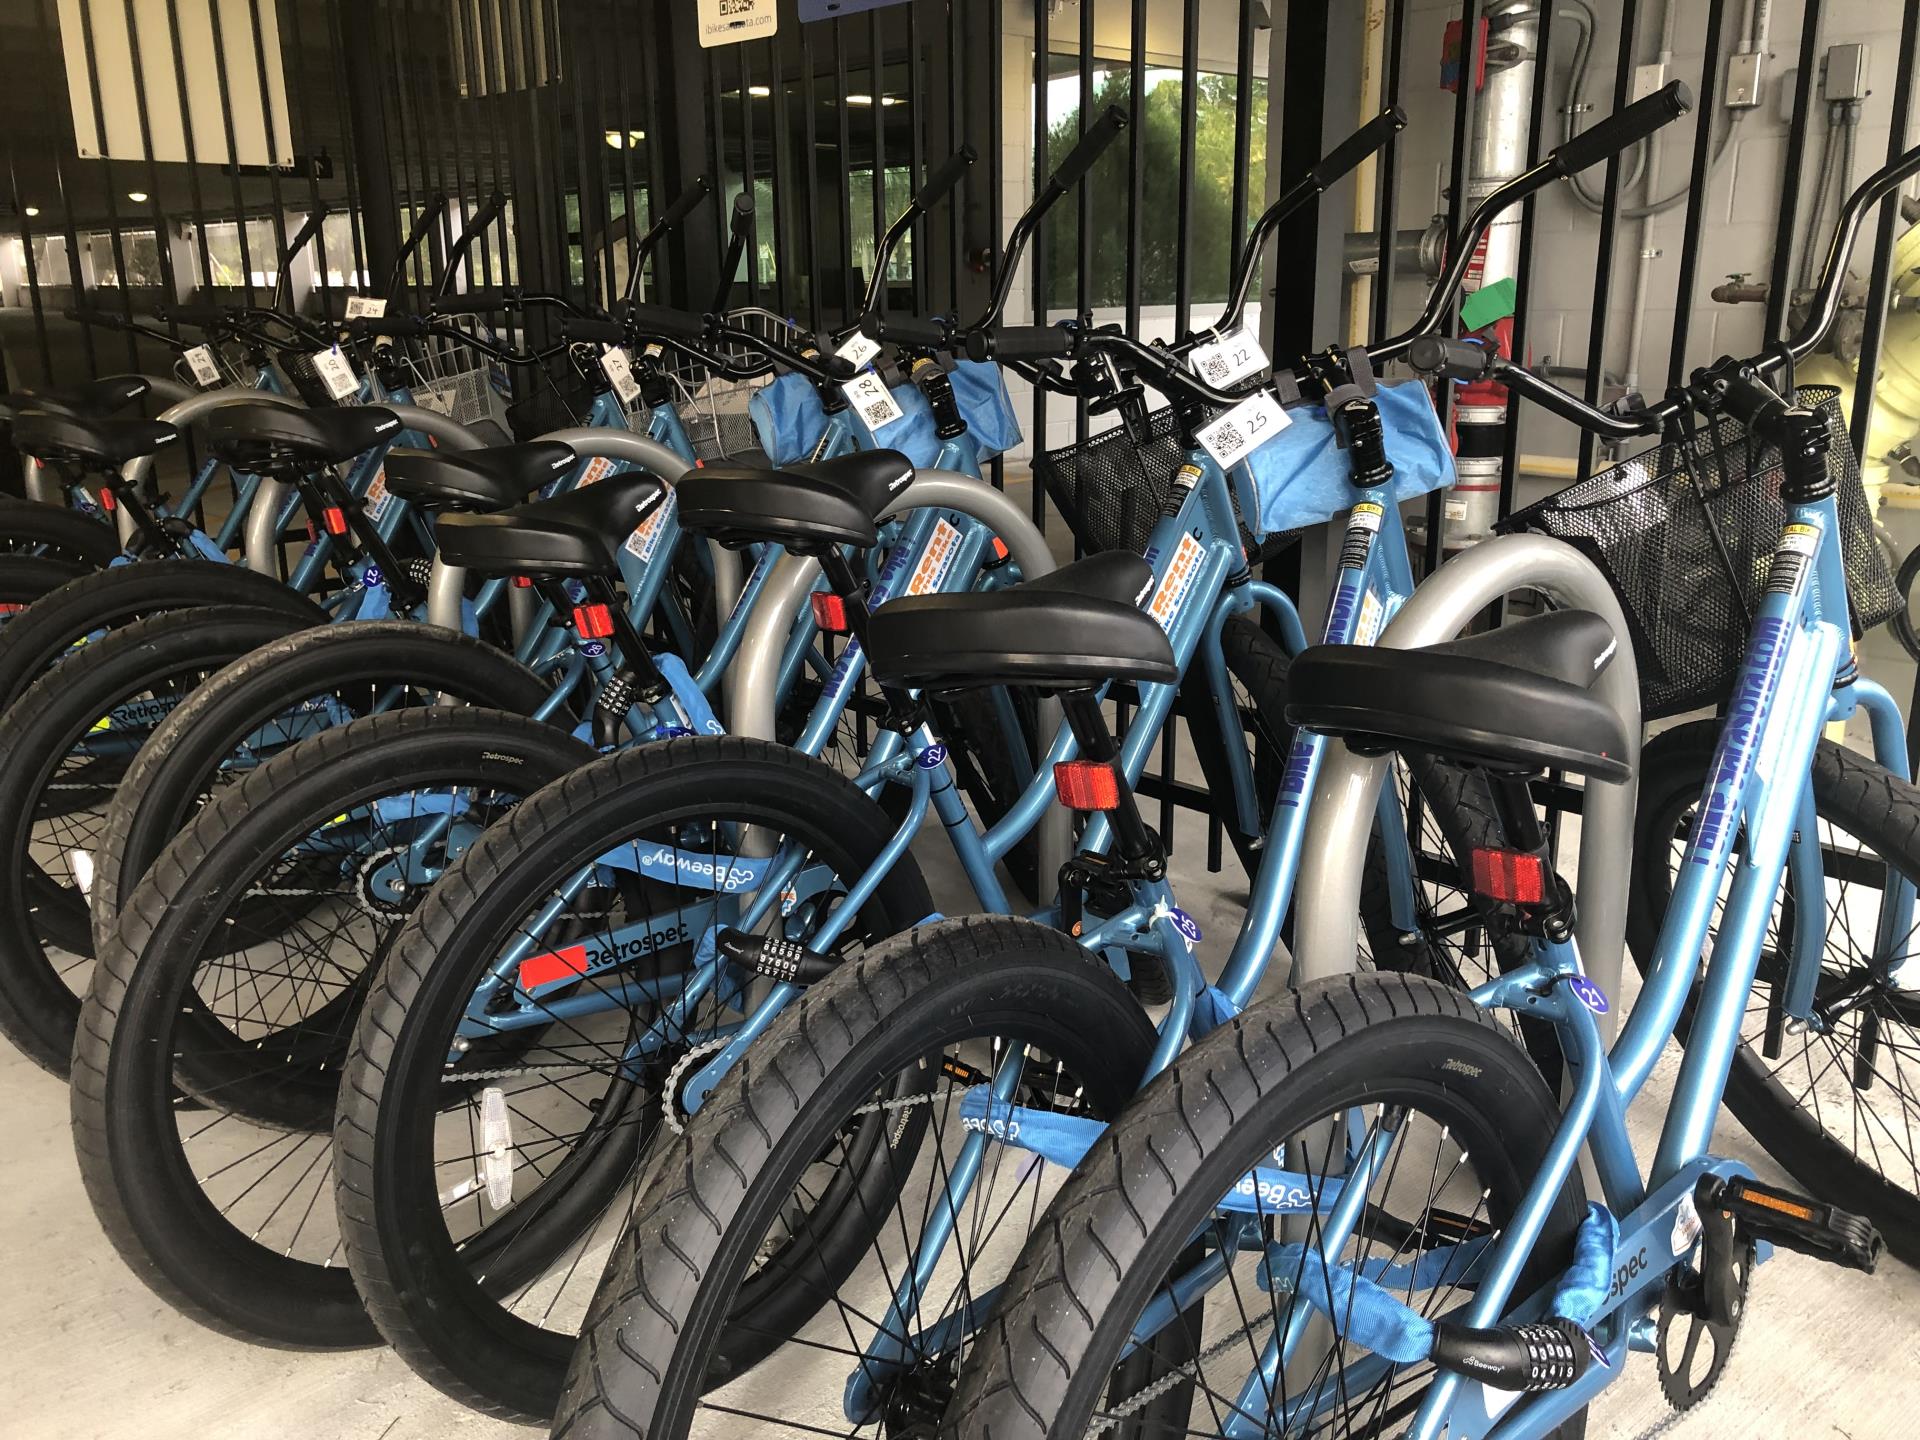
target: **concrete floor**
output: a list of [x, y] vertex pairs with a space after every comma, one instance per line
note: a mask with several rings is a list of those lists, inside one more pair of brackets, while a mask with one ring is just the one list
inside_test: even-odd
[[[0, 1257], [6, 1273], [0, 1288], [0, 1436], [8, 1440], [235, 1440], [298, 1434], [305, 1440], [440, 1440], [527, 1435], [529, 1430], [476, 1415], [437, 1394], [388, 1351], [308, 1355], [264, 1349], [216, 1335], [177, 1315], [128, 1273], [97, 1227], [79, 1181], [68, 1132], [65, 1087], [0, 1045]], [[1687, 1417], [1670, 1412], [1646, 1358], [1594, 1408], [1589, 1434], [1600, 1440], [1636, 1440], [1667, 1432], [1697, 1440], [1751, 1440], [1756, 1431], [1803, 1440], [1866, 1440], [1915, 1434], [1920, 1389], [1920, 1274], [1894, 1261], [1865, 1278], [1783, 1252], [1757, 1272], [1745, 1331], [1716, 1393]], [[1200, 873], [1203, 833], [1198, 820], [1184, 815], [1176, 830], [1176, 874], [1191, 877], [1181, 896], [1222, 951], [1244, 906], [1244, 880], [1233, 863], [1217, 878]], [[1650, 1156], [1677, 1054], [1672, 1049], [1633, 1115], [1632, 1129], [1644, 1161]], [[1904, 704], [1912, 686], [1912, 666], [1875, 636], [1866, 665]], [[1724, 1119], [1716, 1148], [1749, 1161], [1763, 1175], [1777, 1173], [1734, 1121]], [[953, 871], [940, 846], [922, 851], [937, 894], [949, 891]]]

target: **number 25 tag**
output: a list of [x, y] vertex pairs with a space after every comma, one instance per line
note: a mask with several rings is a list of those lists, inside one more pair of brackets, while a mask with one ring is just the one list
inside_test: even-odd
[[1196, 437], [1202, 446], [1223, 469], [1229, 468], [1288, 427], [1291, 421], [1274, 397], [1268, 391], [1262, 390], [1250, 396], [1197, 432]]

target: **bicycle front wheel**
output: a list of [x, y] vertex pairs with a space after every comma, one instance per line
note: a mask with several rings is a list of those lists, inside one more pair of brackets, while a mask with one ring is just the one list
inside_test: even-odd
[[[1920, 963], [1908, 960], [1920, 946], [1912, 922], [1880, 936], [1880, 904], [1892, 879], [1920, 882], [1920, 790], [1856, 752], [1822, 741], [1811, 772], [1825, 893], [1815, 898], [1799, 894], [1789, 872], [1777, 895], [1727, 1083], [1725, 1104], [1761, 1145], [1811, 1193], [1873, 1219], [1893, 1254], [1920, 1263], [1920, 1066]], [[1703, 721], [1664, 732], [1645, 747], [1628, 939], [1644, 974], [1652, 957], [1713, 755], [1719, 722]], [[1783, 1007], [1787, 979], [1797, 963], [1795, 908], [1812, 903], [1824, 908], [1813, 1023], [1790, 1026]], [[1690, 997], [1677, 1033], [1686, 1044], [1695, 1008]], [[1717, 902], [1706, 952], [1711, 955], [1721, 913]]]
[[[1435, 1375], [1430, 1363], [1397, 1364], [1369, 1353], [1322, 1317], [1300, 1327], [1304, 1269], [1324, 1243], [1318, 1226], [1351, 1155], [1375, 1152], [1366, 1208], [1338, 1258], [1357, 1268], [1399, 1264], [1394, 1293], [1429, 1317], [1448, 1313], [1470, 1298], [1480, 1264], [1464, 1255], [1505, 1226], [1544, 1156], [1559, 1118], [1556, 1103], [1522, 1049], [1460, 993], [1419, 977], [1378, 974], [1327, 979], [1262, 1005], [1208, 1035], [1151, 1084], [1095, 1144], [1027, 1241], [937, 1433], [967, 1440], [1085, 1440], [1085, 1436], [1220, 1436], [1231, 1419], [1262, 1434], [1373, 1438], [1399, 1434]], [[1573, 1181], [1561, 1194], [1515, 1294], [1526, 1295], [1565, 1265], [1583, 1209]], [[1297, 1193], [1268, 1206], [1269, 1186], [1241, 1182], [1276, 1161]], [[1263, 1382], [1261, 1359], [1293, 1321], [1300, 1334], [1294, 1352]], [[1140, 1374], [1139, 1358], [1156, 1352], [1186, 1357], [1173, 1374]], [[1250, 1208], [1224, 1208], [1230, 1192], [1245, 1193]], [[1580, 1433], [1579, 1418], [1562, 1427], [1562, 1437]]]
[[[552, 1433], [574, 1440], [783, 1437], [932, 1435], [959, 1364], [1019, 1245], [1066, 1172], [1035, 1153], [982, 1144], [968, 1118], [994, 1078], [1023, 1105], [1071, 1119], [1108, 1120], [1136, 1089], [1155, 1037], [1138, 1004], [1118, 978], [1065, 936], [1021, 919], [976, 917], [918, 928], [815, 986], [764, 1035], [644, 1178], [634, 1214], [609, 1262], [574, 1359]], [[886, 1182], [848, 1227], [858, 1244], [814, 1246], [792, 1276], [809, 1294], [807, 1307], [769, 1318], [745, 1301], [780, 1265], [790, 1233], [813, 1223], [815, 1186], [863, 1148], [878, 1155]]]

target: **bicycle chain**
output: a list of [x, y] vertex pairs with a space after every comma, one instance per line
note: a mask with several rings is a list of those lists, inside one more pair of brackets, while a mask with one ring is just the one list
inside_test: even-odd
[[1185, 1365], [1169, 1372], [1158, 1381], [1133, 1395], [1119, 1407], [1100, 1412], [1095, 1424], [1087, 1430], [1085, 1440], [1096, 1440], [1115, 1426], [1126, 1420], [1172, 1388], [1189, 1380], [1198, 1381], [1200, 1370], [1208, 1363], [1242, 1342], [1247, 1332], [1245, 1328], [1222, 1338]]

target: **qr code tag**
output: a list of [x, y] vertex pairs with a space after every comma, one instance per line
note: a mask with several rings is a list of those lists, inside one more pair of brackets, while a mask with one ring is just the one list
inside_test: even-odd
[[222, 377], [209, 345], [200, 345], [184, 351], [184, 358], [197, 384], [207, 388], [221, 383]]
[[1190, 353], [1191, 368], [1207, 383], [1217, 388], [1231, 384], [1267, 368], [1268, 361], [1259, 341], [1243, 328], [1239, 328], [1210, 343], [1198, 346]]
[[603, 352], [601, 363], [602, 370], [623, 405], [632, 405], [641, 396], [641, 387], [633, 375], [630, 360], [624, 350], [616, 346], [609, 346]]
[[386, 314], [388, 301], [383, 297], [373, 297], [355, 295], [346, 297], [345, 308], [345, 318], [350, 320], [358, 318], [379, 318]]
[[838, 357], [847, 361], [857, 370], [864, 368], [880, 353], [882, 346], [857, 330], [843, 342], [836, 352]]
[[1230, 467], [1288, 427], [1291, 420], [1271, 394], [1263, 390], [1251, 396], [1197, 432], [1198, 441], [1223, 469]]
[[316, 371], [322, 380], [330, 397], [337, 401], [352, 397], [358, 391], [358, 380], [349, 363], [337, 345], [329, 349], [317, 352], [314, 357]]
[[875, 431], [901, 418], [904, 413], [879, 376], [868, 371], [842, 386], [844, 393], [869, 431]]

